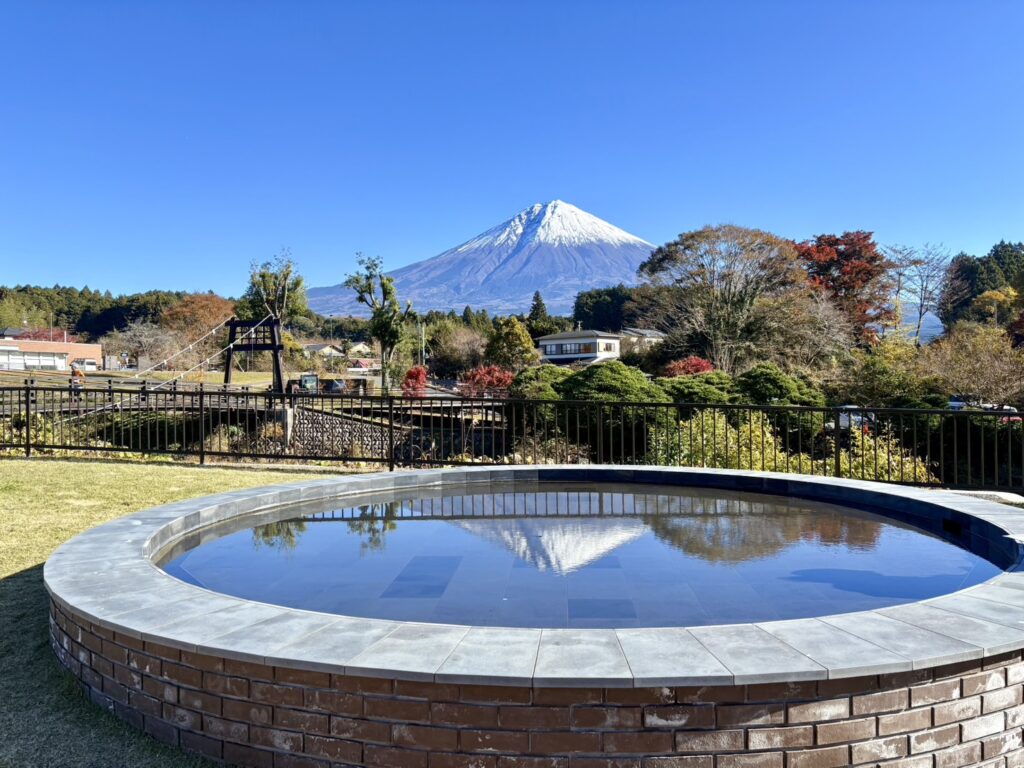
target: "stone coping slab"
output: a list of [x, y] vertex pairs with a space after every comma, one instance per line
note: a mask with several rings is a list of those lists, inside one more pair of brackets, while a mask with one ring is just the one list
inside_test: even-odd
[[[226, 493], [157, 507], [105, 524], [75, 537], [57, 549], [45, 564], [44, 582], [54, 601], [97, 625], [140, 640], [226, 658], [345, 675], [446, 683], [548, 687], [631, 687], [727, 685], [822, 680], [907, 671], [972, 660], [1024, 648], [1024, 510], [948, 492], [853, 480], [750, 471], [575, 465], [431, 470], [336, 477]], [[371, 492], [443, 487], [446, 492], [490, 484], [540, 481], [638, 483], [765, 493], [835, 503], [878, 513], [938, 534], [996, 562], [1005, 571], [981, 585], [927, 600], [883, 609], [794, 620], [686, 628], [593, 629], [533, 629], [480, 627], [354, 618], [281, 607], [220, 594], [177, 580], [152, 562], [162, 550], [224, 520], [310, 501], [338, 499]]]

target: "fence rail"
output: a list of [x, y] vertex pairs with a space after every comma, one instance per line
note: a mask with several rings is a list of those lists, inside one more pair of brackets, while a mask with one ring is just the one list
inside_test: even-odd
[[391, 467], [472, 464], [604, 463], [754, 469], [982, 490], [1024, 490], [1024, 423], [1016, 413], [963, 410], [777, 406], [718, 404], [521, 400], [489, 398], [354, 396], [342, 394], [279, 394], [235, 388], [89, 387], [41, 385], [30, 380], [21, 386], [0, 386], [0, 453], [139, 453], [241, 460], [252, 459], [381, 463]]

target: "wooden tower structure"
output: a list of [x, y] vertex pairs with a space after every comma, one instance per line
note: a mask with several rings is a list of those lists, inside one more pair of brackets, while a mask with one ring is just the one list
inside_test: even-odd
[[282, 340], [281, 322], [279, 317], [271, 317], [261, 321], [232, 319], [226, 322], [229, 332], [229, 343], [225, 361], [224, 384], [230, 384], [232, 379], [234, 355], [238, 351], [253, 352], [269, 351], [272, 355], [273, 383], [272, 392], [284, 394], [285, 384], [283, 365], [284, 346]]

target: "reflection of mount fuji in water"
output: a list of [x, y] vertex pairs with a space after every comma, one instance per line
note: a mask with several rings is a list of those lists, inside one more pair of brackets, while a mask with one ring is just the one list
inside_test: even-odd
[[642, 520], [634, 518], [605, 518], [551, 519], [535, 518], [531, 519], [469, 520], [451, 521], [454, 525], [481, 538], [504, 546], [522, 560], [542, 571], [552, 571], [564, 575], [580, 569], [602, 558], [621, 546], [642, 536], [649, 529]]

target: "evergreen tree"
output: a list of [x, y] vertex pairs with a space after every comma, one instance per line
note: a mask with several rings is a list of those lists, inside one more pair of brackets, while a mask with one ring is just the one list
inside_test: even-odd
[[531, 306], [528, 317], [529, 323], [536, 323], [544, 321], [549, 318], [549, 314], [541, 294], [539, 290], [534, 293]]

